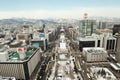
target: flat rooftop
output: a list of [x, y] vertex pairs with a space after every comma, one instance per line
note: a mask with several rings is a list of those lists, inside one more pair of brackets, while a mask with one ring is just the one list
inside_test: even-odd
[[[22, 61], [20, 58], [19, 53], [16, 52], [14, 53], [10, 56], [9, 57], [8, 61], [13, 61], [17, 60], [18, 61]], [[26, 60], [34, 53], [30, 52], [26, 51], [28, 52], [25, 53], [26, 57], [22, 60]]]
[[96, 47], [87, 47], [82, 49], [84, 50], [82, 51], [86, 51], [88, 53], [107, 53], [107, 52], [104, 48]]
[[[32, 54], [34, 54], [34, 51], [38, 48], [35, 48], [35, 47], [30, 47], [30, 50], [28, 50], [25, 52], [26, 57], [21, 61], [26, 60], [33, 55]], [[21, 60], [19, 55], [19, 53], [16, 52], [11, 55], [10, 55], [8, 61], [17, 60], [20, 61]], [[28, 48], [27, 49], [28, 49]]]
[[8, 53], [8, 57], [7, 61], [1, 61], [4, 62], [21, 62], [26, 60], [32, 56], [37, 49], [38, 48], [33, 47], [30, 47], [26, 49], [28, 50], [23, 54], [25, 54], [25, 58], [24, 59], [20, 59], [20, 55], [19, 54], [21, 53], [14, 52], [10, 52]]

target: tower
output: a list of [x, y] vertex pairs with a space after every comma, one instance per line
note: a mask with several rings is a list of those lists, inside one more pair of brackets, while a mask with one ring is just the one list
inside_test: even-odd
[[91, 36], [92, 34], [93, 33], [94, 33], [97, 27], [96, 22], [96, 20], [92, 20], [88, 19], [88, 14], [86, 13], [84, 13], [83, 17], [84, 19], [80, 21], [79, 32], [81, 37]]
[[84, 19], [85, 21], [88, 17], [88, 14], [86, 13], [84, 13]]

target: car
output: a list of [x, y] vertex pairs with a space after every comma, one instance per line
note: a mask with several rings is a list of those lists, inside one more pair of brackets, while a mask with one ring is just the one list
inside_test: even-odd
[[57, 80], [62, 80], [63, 76], [63, 74], [59, 73], [57, 76]]

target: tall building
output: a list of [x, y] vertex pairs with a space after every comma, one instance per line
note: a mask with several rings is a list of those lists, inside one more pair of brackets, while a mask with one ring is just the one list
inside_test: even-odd
[[117, 54], [116, 52], [116, 58], [119, 64], [120, 62], [120, 32], [117, 38], [117, 46], [116, 50]]
[[94, 31], [95, 33], [96, 27], [97, 29], [96, 20], [81, 20], [80, 23], [80, 28], [79, 26], [80, 32], [80, 36], [83, 37], [87, 36], [91, 36]]
[[107, 22], [98, 21], [100, 22], [97, 23], [98, 29], [105, 29], [107, 24]]

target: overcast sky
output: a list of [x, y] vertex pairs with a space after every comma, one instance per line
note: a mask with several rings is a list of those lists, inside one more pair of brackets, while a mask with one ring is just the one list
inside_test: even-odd
[[120, 17], [120, 0], [0, 0], [0, 16], [1, 20], [3, 18], [20, 17], [33, 18], [37, 19], [44, 18], [79, 18], [83, 17], [84, 12], [85, 13], [88, 13], [88, 17], [91, 16], [95, 16], [112, 17]]

